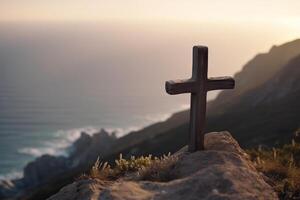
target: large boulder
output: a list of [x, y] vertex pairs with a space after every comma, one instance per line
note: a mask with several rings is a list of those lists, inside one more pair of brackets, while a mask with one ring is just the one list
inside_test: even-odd
[[62, 188], [60, 192], [48, 199], [50, 200], [69, 200], [73, 199], [92, 200], [148, 200], [152, 199], [161, 200], [169, 199], [176, 200], [187, 199], [185, 200], [200, 199], [242, 199], [246, 200], [259, 199], [278, 199], [277, 196], [270, 186], [264, 181], [264, 177], [258, 173], [246, 154], [228, 132], [217, 132], [205, 134], [205, 151], [199, 151], [192, 153], [187, 153], [186, 147], [175, 153], [179, 158], [173, 170], [177, 178], [168, 182], [134, 181], [127, 178], [112, 182], [107, 183], [96, 179], [81, 180]]

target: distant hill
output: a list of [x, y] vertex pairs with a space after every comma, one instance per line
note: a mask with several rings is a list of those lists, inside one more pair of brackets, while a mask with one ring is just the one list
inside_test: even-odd
[[210, 102], [209, 106], [209, 110], [208, 114], [213, 115], [224, 112], [228, 108], [232, 105], [236, 104], [241, 95], [264, 84], [264, 83], [269, 81], [273, 76], [283, 68], [285, 68], [286, 64], [292, 59], [299, 55], [300, 55], [300, 39], [299, 39], [277, 46], [273, 46], [268, 53], [262, 53], [257, 55], [247, 63], [245, 65], [240, 72], [236, 73], [234, 77], [236, 82], [236, 86], [234, 90], [225, 90], [220, 93], [214, 101]]
[[209, 116], [208, 125], [208, 130], [225, 129], [232, 131], [235, 138], [245, 147], [251, 147], [259, 145], [267, 145], [271, 146], [284, 144], [291, 141], [292, 134], [300, 125], [300, 55], [290, 60], [287, 64], [286, 64], [265, 83], [244, 93], [233, 105], [222, 114]]

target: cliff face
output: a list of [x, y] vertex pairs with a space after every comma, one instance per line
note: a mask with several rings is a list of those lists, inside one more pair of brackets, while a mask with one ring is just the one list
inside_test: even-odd
[[210, 133], [205, 136], [205, 145], [206, 151], [200, 151], [193, 153], [187, 153], [185, 147], [174, 155], [180, 157], [174, 168], [169, 169], [175, 171], [172, 173], [177, 174], [176, 179], [166, 182], [137, 181], [130, 177], [122, 178], [113, 182], [107, 182], [96, 179], [89, 179], [77, 181], [63, 188], [55, 195], [49, 198], [49, 200], [69, 200], [73, 199], [92, 200], [136, 200], [148, 200], [152, 199], [161, 200], [170, 199], [175, 200], [188, 199], [250, 199], [277, 199], [276, 195], [269, 185], [265, 182], [262, 176], [257, 172], [248, 159], [247, 154], [241, 149], [236, 141], [231, 136], [228, 132], [221, 132], [219, 133]]

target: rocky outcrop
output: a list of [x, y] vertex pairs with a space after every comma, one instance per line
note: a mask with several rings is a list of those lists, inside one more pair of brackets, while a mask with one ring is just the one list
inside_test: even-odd
[[61, 156], [57, 157], [49, 155], [43, 155], [32, 162], [28, 163], [24, 169], [24, 174], [23, 178], [12, 180], [0, 180], [0, 199], [8, 197], [15, 196], [21, 193], [25, 190], [39, 185], [43, 183], [49, 179], [54, 177], [70, 169], [67, 158]]
[[59, 156], [61, 157], [57, 157], [49, 155], [43, 155], [35, 160], [35, 161], [28, 164], [24, 169], [24, 175], [23, 179], [24, 185], [29, 186], [35, 186], [48, 179], [61, 173], [62, 173], [68, 169], [68, 159], [65, 157]]
[[71, 161], [73, 166], [84, 164], [84, 165], [90, 162], [94, 162], [97, 158], [97, 157], [102, 156], [106, 154], [111, 151], [111, 147], [117, 139], [114, 133], [110, 133], [103, 129], [100, 130], [100, 131], [92, 136], [90, 136], [86, 133], [82, 133], [80, 138], [75, 142], [73, 146], [73, 150], [69, 158]]
[[4, 181], [0, 181], [0, 199], [3, 199], [4, 197], [11, 196], [15, 195], [18, 191], [17, 192], [16, 183], [15, 185], [14, 181], [8, 180], [2, 180]]
[[68, 171], [69, 172], [78, 166], [90, 162], [94, 162], [97, 158], [97, 156], [102, 155], [106, 152], [116, 139], [116, 136], [103, 129], [91, 136], [83, 132], [70, 148], [70, 154], [68, 157], [58, 156], [44, 155], [29, 163], [25, 166], [24, 171], [24, 175], [22, 179], [0, 181], [0, 199], [8, 197], [14, 196], [19, 193], [26, 193], [26, 190], [31, 189], [40, 185], [46, 182], [50, 179], [61, 176], [64, 173]]
[[50, 200], [69, 200], [73, 199], [90, 200], [145, 200], [152, 199], [161, 200], [170, 199], [174, 200], [189, 199], [246, 199], [277, 199], [276, 195], [272, 189], [264, 180], [263, 176], [257, 172], [255, 168], [249, 160], [247, 154], [241, 149], [236, 141], [231, 136], [228, 132], [217, 132], [205, 134], [205, 151], [200, 151], [193, 153], [188, 153], [185, 147], [175, 154], [180, 158], [173, 169], [176, 174], [177, 179], [167, 182], [134, 181], [134, 179], [120, 179], [114, 182], [104, 182], [100, 180], [94, 179], [81, 180], [62, 188], [60, 192], [48, 199]]

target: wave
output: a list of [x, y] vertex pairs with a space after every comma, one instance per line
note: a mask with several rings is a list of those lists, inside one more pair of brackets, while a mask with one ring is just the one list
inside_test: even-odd
[[84, 128], [65, 130], [60, 130], [56, 132], [53, 134], [53, 138], [49, 141], [45, 141], [38, 147], [26, 147], [18, 150], [18, 153], [22, 154], [29, 155], [35, 158], [46, 154], [56, 156], [68, 156], [67, 148], [71, 146], [80, 136], [82, 131], [90, 135], [92, 135], [99, 131], [99, 129], [98, 128], [90, 127], [84, 127]]
[[[18, 150], [18, 153], [27, 155], [31, 156], [35, 158], [46, 154], [56, 156], [68, 156], [67, 148], [71, 146], [80, 136], [83, 131], [91, 136], [96, 133], [101, 129], [97, 127], [88, 126], [88, 127], [66, 130], [59, 130], [53, 134], [53, 138], [49, 141], [45, 141], [37, 147], [38, 146], [32, 147], [26, 147]], [[130, 126], [125, 128], [111, 127], [105, 127], [104, 129], [110, 133], [114, 133], [117, 137], [121, 137], [133, 131], [139, 130], [151, 124], [164, 121], [171, 117], [172, 113], [182, 110], [186, 109], [190, 106], [187, 104], [182, 104], [181, 106], [174, 108], [168, 113], [148, 114], [138, 117], [143, 120], [139, 124], [139, 126]]]
[[136, 131], [142, 128], [139, 126], [129, 126], [131, 127], [123, 128], [116, 128], [112, 127], [108, 128], [103, 128], [110, 133], [114, 133], [115, 134], [117, 138], [119, 138], [126, 135], [131, 132]]
[[23, 177], [23, 173], [19, 171], [14, 171], [7, 174], [3, 175], [0, 175], [0, 181], [11, 180], [18, 179]]
[[18, 149], [18, 153], [28, 155], [35, 157], [38, 157], [46, 154], [51, 155], [56, 155], [54, 156], [62, 155], [66, 155], [64, 151], [61, 151], [57, 149], [45, 147], [36, 148], [32, 147], [27, 147], [29, 148], [23, 148], [19, 150]]

